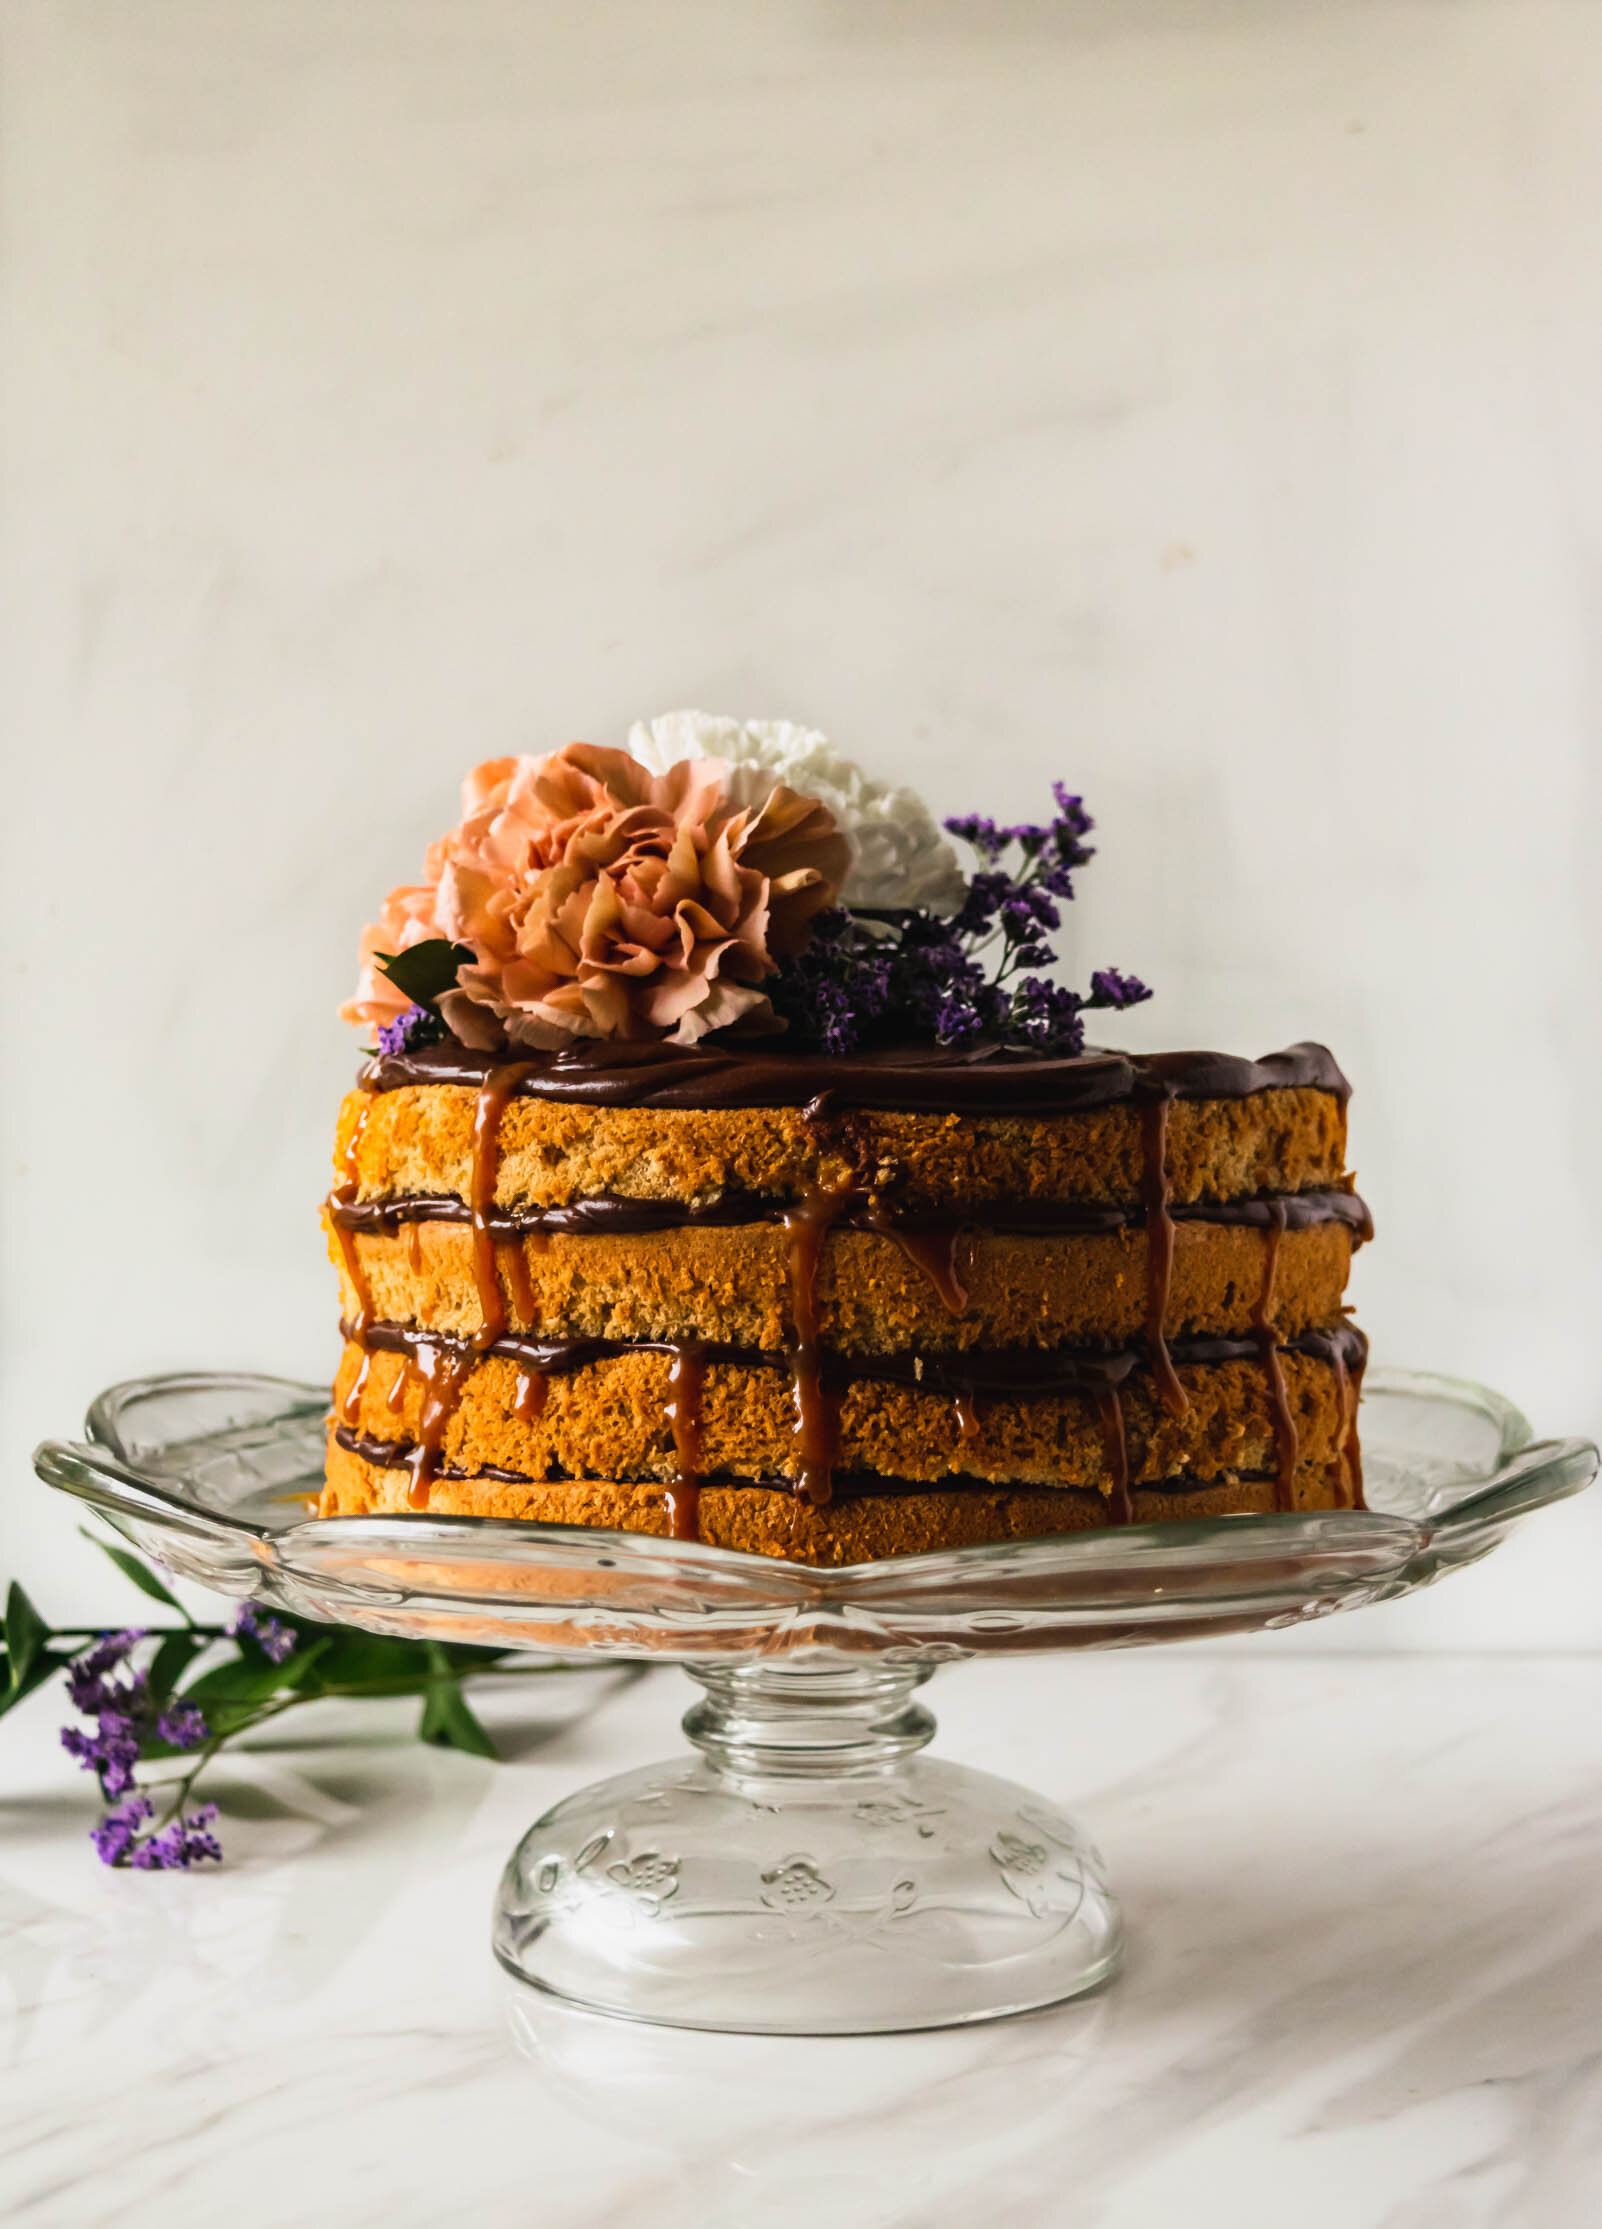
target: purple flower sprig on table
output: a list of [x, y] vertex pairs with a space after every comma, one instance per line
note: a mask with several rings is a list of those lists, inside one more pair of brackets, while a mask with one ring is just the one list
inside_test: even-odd
[[62, 1747], [96, 1777], [109, 1810], [91, 1835], [103, 1863], [146, 1870], [186, 1869], [201, 1858], [221, 1858], [220, 1848], [208, 1831], [215, 1805], [186, 1814], [182, 1802], [195, 1775], [186, 1776], [180, 1795], [154, 1831], [155, 1805], [136, 1785], [135, 1767], [153, 1752], [183, 1753], [204, 1749], [212, 1734], [204, 1714], [193, 1702], [165, 1697], [152, 1677], [155, 1662], [140, 1664], [135, 1653], [149, 1635], [143, 1628], [104, 1633], [67, 1666], [65, 1685], [74, 1709], [94, 1722], [92, 1730], [72, 1725], [62, 1729]]
[[93, 1847], [105, 1865], [132, 1871], [186, 1870], [224, 1855], [213, 1828], [218, 1806], [192, 1801], [197, 1782], [227, 1744], [303, 1704], [317, 1700], [409, 1696], [421, 1699], [419, 1739], [492, 1759], [497, 1752], [462, 1691], [474, 1673], [542, 1673], [546, 1666], [509, 1664], [516, 1650], [394, 1639], [335, 1624], [288, 1624], [255, 1600], [242, 1604], [226, 1624], [197, 1623], [149, 1565], [125, 1548], [97, 1541], [128, 1580], [175, 1615], [177, 1622], [107, 1630], [48, 1625], [18, 1581], [8, 1587], [0, 1648], [0, 1716], [57, 1676], [77, 1719], [61, 1730], [61, 1745], [97, 1782], [106, 1810], [91, 1832]]
[[913, 1038], [957, 1048], [988, 1042], [1062, 1056], [1082, 1051], [1088, 1011], [1127, 1009], [1152, 995], [1140, 979], [1111, 968], [1093, 973], [1088, 994], [1076, 992], [1039, 972], [1058, 963], [1052, 938], [1062, 925], [1062, 905], [1074, 899], [1074, 874], [1095, 855], [1085, 839], [1094, 825], [1080, 798], [1060, 782], [1052, 785], [1056, 811], [1049, 823], [1005, 825], [975, 814], [946, 820], [947, 831], [973, 848], [980, 862], [956, 911], [942, 916], [920, 908], [858, 913], [837, 907], [816, 917], [807, 949], [783, 962], [771, 995], [793, 1041], [838, 1056], [876, 1042]]
[[149, 1797], [137, 1793], [114, 1805], [91, 1831], [91, 1840], [103, 1864], [140, 1870], [186, 1870], [201, 1860], [222, 1861], [223, 1851], [215, 1836], [209, 1831], [219, 1809], [213, 1802], [200, 1805], [192, 1813], [173, 1815], [168, 1823], [151, 1832], [156, 1807]]

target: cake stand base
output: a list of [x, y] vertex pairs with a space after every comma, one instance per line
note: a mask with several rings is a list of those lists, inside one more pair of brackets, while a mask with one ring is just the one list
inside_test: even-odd
[[526, 1834], [503, 1875], [495, 1915], [495, 1953], [512, 1975], [567, 2002], [611, 2015], [675, 2026], [766, 2034], [860, 2034], [961, 2024], [1042, 2007], [1096, 1987], [1117, 1968], [1122, 1928], [1097, 1852], [1071, 1820], [1026, 1790], [983, 1773], [918, 1757], [935, 1723], [913, 1696], [929, 1671], [879, 1661], [828, 1669], [691, 1669], [706, 1691], [684, 1724], [699, 1753], [593, 1785], [554, 1807]]

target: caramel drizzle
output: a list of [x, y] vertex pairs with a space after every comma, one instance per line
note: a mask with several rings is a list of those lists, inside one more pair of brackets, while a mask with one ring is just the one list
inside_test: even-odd
[[979, 1436], [981, 1425], [976, 1399], [972, 1390], [957, 1391], [952, 1397], [957, 1430], [958, 1451], [974, 1442]]
[[423, 1339], [419, 1340], [413, 1367], [423, 1387], [423, 1400], [415, 1444], [408, 1452], [407, 1466], [412, 1476], [407, 1500], [414, 1510], [428, 1508], [430, 1488], [451, 1419], [455, 1414], [464, 1382], [478, 1357], [473, 1347], [454, 1353], [437, 1343]]
[[797, 1204], [784, 1214], [783, 1223], [788, 1238], [793, 1336], [788, 1352], [795, 1416], [795, 1489], [798, 1498], [818, 1507], [832, 1498], [832, 1476], [839, 1435], [839, 1401], [824, 1381], [818, 1329], [816, 1297], [817, 1275], [824, 1239], [854, 1196], [850, 1185], [833, 1190], [810, 1186]]
[[[361, 1350], [361, 1363], [339, 1406], [340, 1421], [349, 1427], [357, 1421], [371, 1366], [366, 1334], [373, 1320], [373, 1304], [370, 1286], [360, 1260], [355, 1232], [330, 1215], [347, 1278], [356, 1303], [355, 1313], [348, 1318], [347, 1338]], [[353, 1204], [360, 1190], [359, 1154], [363, 1135], [377, 1102], [377, 1094], [366, 1091], [340, 1158], [340, 1179], [328, 1196], [329, 1209]]]
[[1332, 1365], [1334, 1369], [1339, 1416], [1336, 1441], [1339, 1499], [1338, 1506], [1354, 1506], [1350, 1468], [1347, 1457], [1347, 1451], [1351, 1428], [1351, 1411], [1349, 1379], [1343, 1356], [1337, 1349], [1332, 1355]]
[[340, 1422], [351, 1425], [359, 1421], [372, 1363], [371, 1350], [362, 1344], [353, 1328], [351, 1342], [360, 1345], [360, 1360], [356, 1371], [339, 1405]]
[[1097, 1416], [1110, 1483], [1107, 1501], [1109, 1525], [1120, 1526], [1131, 1524], [1135, 1513], [1129, 1489], [1130, 1477], [1123, 1405], [1117, 1386], [1110, 1385], [1098, 1391], [1096, 1398]]
[[407, 1232], [408, 1264], [413, 1274], [421, 1274], [423, 1265], [422, 1254], [422, 1223], [420, 1219], [409, 1219], [406, 1226]]
[[514, 1397], [514, 1412], [518, 1420], [526, 1426], [531, 1426], [540, 1420], [546, 1407], [549, 1388], [549, 1373], [530, 1365], [518, 1367], [516, 1374]]
[[1350, 1196], [1354, 1198], [1361, 1210], [1361, 1218], [1354, 1240], [1354, 1249], [1374, 1240], [1374, 1225], [1372, 1215], [1367, 1203], [1356, 1192], [1356, 1173], [1352, 1172], [1345, 1180]]
[[491, 1227], [499, 1171], [501, 1122], [507, 1103], [536, 1065], [527, 1061], [499, 1064], [486, 1073], [478, 1094], [473, 1121], [469, 1196], [475, 1281], [481, 1321], [463, 1349], [451, 1355], [441, 1344], [420, 1340], [416, 1366], [425, 1390], [416, 1444], [411, 1455], [410, 1506], [420, 1510], [429, 1506], [430, 1487], [448, 1429], [471, 1369], [507, 1328], [506, 1306], [499, 1279], [496, 1247]]
[[701, 1440], [705, 1363], [704, 1351], [699, 1341], [686, 1341], [676, 1346], [669, 1374], [670, 1395], [665, 1408], [673, 1436], [677, 1466], [676, 1476], [666, 1495], [670, 1537], [682, 1540], [700, 1540], [699, 1511], [702, 1458]]
[[[863, 1219], [870, 1230], [893, 1241], [908, 1261], [922, 1273], [950, 1314], [958, 1317], [966, 1312], [971, 1294], [957, 1266], [962, 1229], [961, 1222], [920, 1226], [901, 1223], [877, 1194], [869, 1195]], [[856, 1203], [848, 1199], [840, 1213]]]
[[1173, 1416], [1185, 1415], [1190, 1403], [1170, 1358], [1165, 1332], [1171, 1293], [1176, 1224], [1170, 1209], [1171, 1187], [1167, 1155], [1168, 1122], [1171, 1100], [1167, 1095], [1145, 1101], [1140, 1107], [1142, 1142], [1141, 1192], [1146, 1218], [1147, 1301], [1145, 1335], [1154, 1380], [1161, 1402]]
[[1292, 1411], [1273, 1315], [1280, 1247], [1285, 1228], [1284, 1210], [1265, 1232], [1263, 1281], [1253, 1313], [1253, 1324], [1266, 1374], [1277, 1449], [1275, 1507], [1282, 1512], [1294, 1508], [1293, 1482], [1299, 1451], [1299, 1436]]
[[502, 1334], [506, 1324], [505, 1306], [498, 1275], [495, 1241], [490, 1227], [499, 1170], [499, 1134], [505, 1107], [520, 1082], [533, 1071], [533, 1062], [505, 1063], [489, 1070], [479, 1091], [474, 1113], [469, 1194], [475, 1278], [485, 1347]]
[[1354, 1369], [1349, 1367], [1347, 1373], [1350, 1407], [1350, 1424], [1346, 1437], [1346, 1458], [1350, 1463], [1349, 1478], [1353, 1508], [1366, 1510], [1360, 1440], [1357, 1433], [1356, 1422], [1362, 1384], [1367, 1365], [1367, 1353], [1364, 1349]]
[[[906, 1258], [928, 1279], [937, 1296], [954, 1316], [967, 1311], [969, 1292], [957, 1268], [960, 1225], [932, 1229], [904, 1228], [876, 1193], [863, 1191], [859, 1174], [834, 1188], [811, 1184], [781, 1217], [788, 1244], [793, 1335], [788, 1351], [795, 1419], [794, 1485], [797, 1501], [820, 1507], [831, 1501], [840, 1430], [840, 1396], [825, 1382], [817, 1312], [817, 1279], [824, 1243], [831, 1228], [846, 1214], [860, 1208], [869, 1229], [893, 1240]], [[969, 1397], [957, 1397], [958, 1444], [966, 1444], [978, 1430], [978, 1420]], [[809, 1124], [830, 1119], [826, 1093], [807, 1105], [803, 1117]]]
[[516, 1238], [499, 1250], [507, 1292], [519, 1320], [518, 1329], [535, 1330], [539, 1312], [537, 1299], [523, 1243]]
[[1363, 1491], [1361, 1456], [1356, 1433], [1356, 1415], [1364, 1364], [1359, 1362], [1355, 1371], [1349, 1368], [1339, 1342], [1331, 1346], [1331, 1360], [1336, 1378], [1340, 1417], [1336, 1447], [1340, 1484], [1346, 1506], [1353, 1509], [1366, 1509]]

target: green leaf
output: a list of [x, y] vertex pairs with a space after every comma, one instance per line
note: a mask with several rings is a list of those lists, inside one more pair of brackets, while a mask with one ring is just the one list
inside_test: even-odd
[[277, 1690], [277, 1669], [236, 1658], [212, 1668], [191, 1682], [184, 1698], [204, 1708], [223, 1703], [253, 1703], [267, 1698]]
[[116, 1546], [80, 1527], [81, 1536], [100, 1549], [141, 1592], [175, 1611], [189, 1623], [193, 1623], [184, 1607], [146, 1563], [130, 1551]]
[[414, 1003], [433, 1010], [439, 997], [455, 986], [459, 968], [476, 960], [473, 949], [442, 937], [420, 941], [398, 954], [375, 956], [378, 969]]
[[147, 1675], [150, 1694], [156, 1703], [165, 1704], [195, 1657], [210, 1645], [207, 1636], [190, 1631], [179, 1631], [167, 1635], [157, 1648]]
[[458, 1684], [452, 1682], [431, 1688], [425, 1700], [418, 1731], [420, 1739], [433, 1745], [452, 1748], [493, 1761], [498, 1761], [498, 1753], [490, 1737], [466, 1701]]
[[0, 1718], [72, 1662], [72, 1652], [44, 1650], [35, 1656], [28, 1671], [20, 1680], [13, 1678], [0, 1687]]
[[422, 1687], [432, 1674], [427, 1650], [422, 1644], [352, 1629], [338, 1629], [327, 1637], [326, 1647], [316, 1666], [316, 1683], [320, 1689], [381, 1688], [394, 1692], [413, 1692]]
[[16, 1696], [24, 1691], [30, 1673], [49, 1639], [50, 1629], [18, 1581], [12, 1580], [8, 1590], [5, 1612], [5, 1637], [9, 1663], [9, 1685]]
[[516, 1647], [494, 1647], [461, 1643], [439, 1644], [446, 1664], [456, 1673], [468, 1675], [487, 1672], [520, 1653]]
[[[442, 1677], [427, 1693], [419, 1723], [418, 1738], [433, 1745], [452, 1748], [498, 1762], [498, 1751], [468, 1704], [455, 1677]], [[436, 1670], [444, 1673], [443, 1652], [437, 1644], [429, 1643], [429, 1654], [437, 1659]]]
[[183, 1698], [211, 1713], [212, 1705], [248, 1712], [284, 1693], [306, 1689], [316, 1665], [330, 1643], [325, 1638], [297, 1651], [280, 1666], [264, 1660], [256, 1650], [248, 1656], [242, 1654], [202, 1674], [183, 1691]]

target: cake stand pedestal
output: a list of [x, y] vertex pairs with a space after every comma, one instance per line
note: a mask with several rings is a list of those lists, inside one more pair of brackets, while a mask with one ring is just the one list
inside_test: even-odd
[[957, 2024], [1056, 2002], [1098, 1985], [1117, 1967], [1122, 1929], [1098, 1854], [1071, 1819], [1020, 1787], [969, 1768], [919, 1757], [936, 1724], [915, 1693], [930, 1671], [866, 1666], [810, 1671], [746, 1667], [730, 1672], [691, 1669], [707, 1691], [683, 1722], [699, 1754], [600, 1782], [554, 1807], [526, 1836], [509, 1863], [496, 1901], [496, 1954], [513, 1974], [573, 2003], [642, 2020], [757, 2033], [856, 2033]]
[[704, 1690], [684, 1722], [694, 1754], [581, 1790], [532, 1826], [507, 1864], [495, 1906], [495, 1954], [520, 1979], [573, 2004], [638, 2020], [758, 2034], [865, 2033], [966, 2023], [1055, 2002], [1094, 1987], [1116, 1969], [1121, 1926], [1099, 1857], [1078, 1827], [1047, 1800], [984, 1773], [922, 1756], [934, 1726], [917, 1693], [937, 1664], [990, 1652], [1124, 1646], [1282, 1627], [1403, 1594], [1485, 1554], [1517, 1519], [1588, 1484], [1598, 1452], [1584, 1440], [1538, 1441], [1510, 1403], [1461, 1381], [1371, 1370], [1362, 1414], [1370, 1509], [1134, 1527], [821, 1570], [641, 1535], [423, 1514], [317, 1521], [304, 1513], [320, 1472], [327, 1390], [249, 1374], [172, 1377], [116, 1386], [92, 1406], [84, 1442], [45, 1442], [34, 1458], [42, 1478], [91, 1505], [176, 1575], [304, 1617], [336, 1619], [395, 1635], [682, 1664]]

